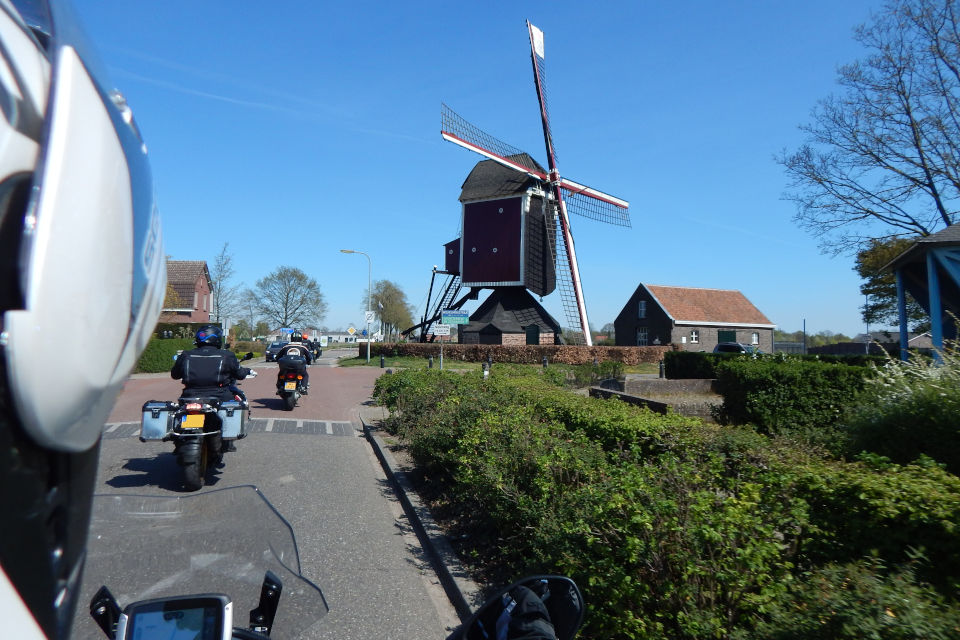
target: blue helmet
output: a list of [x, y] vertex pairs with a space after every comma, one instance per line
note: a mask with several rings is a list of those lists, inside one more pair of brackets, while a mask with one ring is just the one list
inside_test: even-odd
[[201, 327], [197, 330], [195, 337], [195, 343], [198, 347], [206, 345], [214, 346], [216, 348], [221, 348], [223, 343], [223, 334], [222, 329], [218, 326], [209, 324]]

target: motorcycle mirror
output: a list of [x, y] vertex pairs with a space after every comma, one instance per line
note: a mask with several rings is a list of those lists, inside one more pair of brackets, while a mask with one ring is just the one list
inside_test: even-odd
[[450, 636], [455, 640], [477, 640], [499, 637], [498, 628], [508, 624], [519, 633], [528, 633], [522, 637], [564, 640], [573, 640], [583, 622], [585, 609], [581, 592], [573, 580], [565, 576], [549, 575], [536, 575], [524, 578], [502, 589], [484, 603], [463, 626], [459, 635]]

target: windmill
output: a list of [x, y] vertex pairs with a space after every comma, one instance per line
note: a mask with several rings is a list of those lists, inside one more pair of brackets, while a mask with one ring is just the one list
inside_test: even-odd
[[[578, 328], [586, 346], [592, 344], [574, 244], [568, 214], [572, 213], [591, 219], [626, 227], [630, 226], [628, 202], [561, 176], [557, 167], [557, 156], [549, 120], [545, 74], [543, 32], [527, 21], [535, 86], [540, 107], [540, 114], [544, 136], [548, 167], [546, 171], [527, 154], [493, 137], [468, 122], [446, 106], [442, 105], [442, 138], [472, 151], [509, 169], [526, 175], [538, 184], [545, 202], [548, 233], [554, 235], [544, 244], [544, 251], [552, 254], [556, 277], [556, 284], [560, 291], [567, 323], [571, 327]], [[471, 241], [468, 228], [468, 205], [464, 204], [464, 226], [460, 244], [461, 261]], [[461, 273], [462, 285], [472, 284], [466, 273]], [[521, 265], [529, 262], [529, 256], [521, 257]]]
[[[514, 307], [523, 304], [517, 291], [525, 289], [543, 297], [559, 288], [567, 326], [574, 329], [578, 341], [590, 346], [592, 342], [568, 214], [573, 213], [591, 219], [626, 227], [630, 226], [628, 202], [559, 175], [548, 113], [544, 58], [543, 33], [528, 21], [531, 57], [548, 162], [546, 170], [528, 154], [480, 130], [443, 104], [441, 110], [441, 137], [488, 159], [477, 164], [464, 184], [460, 199], [463, 205], [461, 237], [445, 244], [445, 269], [434, 267], [427, 299], [427, 309], [419, 324], [404, 331], [404, 336], [422, 328], [421, 339], [426, 339], [431, 324], [439, 320], [443, 308], [459, 309], [468, 299], [476, 299], [480, 289], [489, 288], [505, 293]], [[529, 302], [525, 317], [542, 316], [547, 313], [525, 292]], [[439, 288], [435, 303], [431, 302], [437, 274], [448, 274], [447, 283]], [[471, 287], [470, 293], [458, 299], [461, 287]]]

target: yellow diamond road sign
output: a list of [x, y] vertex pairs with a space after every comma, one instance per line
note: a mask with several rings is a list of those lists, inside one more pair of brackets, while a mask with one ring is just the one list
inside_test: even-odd
[[355, 334], [356, 332], [356, 330], [353, 326], [349, 327], [347, 331], [351, 336]]

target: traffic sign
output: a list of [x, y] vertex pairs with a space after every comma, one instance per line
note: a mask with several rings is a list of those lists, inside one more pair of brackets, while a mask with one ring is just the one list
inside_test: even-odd
[[434, 325], [433, 324], [432, 333], [437, 336], [449, 336], [451, 331], [451, 326], [448, 324], [438, 323]]
[[441, 319], [442, 323], [450, 325], [455, 324], [469, 324], [469, 313], [466, 311], [446, 309], [441, 311]]
[[374, 322], [375, 317], [375, 313], [372, 311], [365, 311], [365, 322], [366, 324], [370, 324]]
[[356, 332], [356, 330], [353, 326], [349, 327], [347, 331], [351, 336], [355, 334]]

